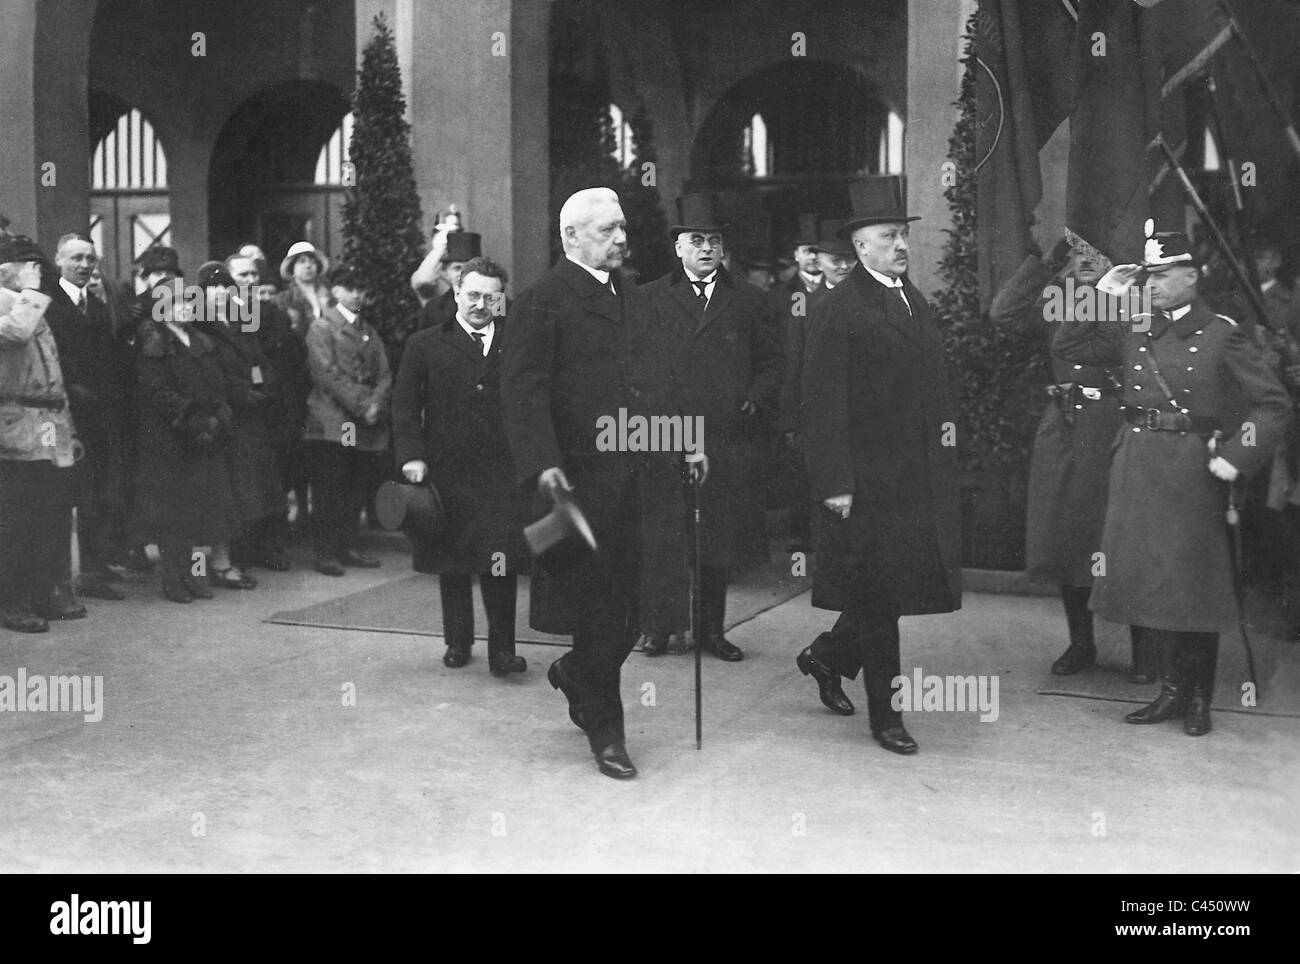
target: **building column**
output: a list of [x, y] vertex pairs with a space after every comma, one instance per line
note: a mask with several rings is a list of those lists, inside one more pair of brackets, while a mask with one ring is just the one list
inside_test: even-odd
[[923, 218], [912, 228], [910, 278], [927, 296], [943, 284], [938, 272], [947, 230], [953, 223], [943, 193], [943, 163], [949, 159], [948, 143], [959, 115], [954, 103], [958, 98], [961, 74], [962, 32], [966, 20], [974, 10], [974, 0], [908, 0], [907, 99], [904, 167], [907, 177], [907, 200], [909, 213]]
[[0, 180], [0, 212], [11, 220], [11, 232], [35, 235], [37, 231], [36, 193], [39, 183], [39, 167], [36, 162], [34, 111], [20, 109], [22, 105], [32, 104], [34, 93], [34, 51], [37, 17], [35, 0], [17, 0], [6, 5], [4, 29], [0, 31], [0, 87], [5, 93], [5, 102], [15, 108], [6, 111], [6, 123], [0, 142], [0, 170], [6, 173]]

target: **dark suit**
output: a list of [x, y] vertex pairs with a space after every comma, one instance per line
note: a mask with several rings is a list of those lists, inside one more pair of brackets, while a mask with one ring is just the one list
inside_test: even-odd
[[811, 290], [806, 286], [801, 275], [797, 274], [787, 282], [776, 286], [769, 295], [775, 314], [785, 322], [785, 369], [776, 428], [783, 438], [778, 439], [778, 460], [781, 466], [782, 486], [789, 508], [789, 535], [793, 543], [806, 546], [810, 543], [810, 499], [804, 458], [796, 435], [792, 443], [785, 443], [784, 435], [798, 431], [801, 390], [801, 379], [808, 332], [808, 322], [815, 303], [827, 293], [824, 280]]
[[[719, 268], [706, 306], [680, 268], [644, 288], [677, 342], [685, 412], [703, 419], [711, 472], [701, 491], [702, 593], [700, 619], [696, 623], [707, 635], [723, 635], [728, 569], [765, 561], [768, 556], [765, 503], [763, 488], [764, 447], [777, 412], [784, 372], [784, 330], [767, 293]], [[746, 416], [741, 408], [750, 401], [758, 411]]]
[[[812, 645], [815, 657], [851, 679], [863, 668], [873, 731], [899, 724], [899, 715], [890, 708], [891, 681], [899, 672], [898, 618], [903, 615], [946, 612], [961, 608], [960, 506], [955, 446], [944, 437], [955, 424], [941, 339], [923, 295], [904, 279], [910, 312], [895, 289], [885, 288], [860, 264], [819, 302], [812, 317], [803, 374], [801, 425], [814, 509], [815, 564], [813, 606], [843, 612], [834, 629]], [[854, 496], [850, 515], [846, 521], [820, 504], [843, 493]]]
[[671, 338], [642, 293], [628, 286], [616, 295], [580, 266], [565, 260], [520, 296], [510, 314], [511, 333], [506, 345], [502, 384], [505, 425], [520, 484], [531, 490], [542, 470], [562, 467], [599, 543], [595, 553], [563, 546], [536, 561], [531, 586], [530, 625], [542, 631], [574, 635], [574, 650], [560, 661], [576, 686], [592, 749], [597, 752], [623, 739], [623, 716], [619, 685], [621, 666], [640, 632], [677, 632], [689, 625], [689, 585], [685, 557], [680, 454], [598, 450], [599, 420], [627, 414], [680, 413], [678, 392], [671, 369]]
[[527, 520], [529, 499], [517, 483], [502, 418], [500, 384], [506, 329], [503, 317], [495, 319], [495, 330], [488, 356], [453, 316], [438, 326], [414, 333], [407, 342], [395, 384], [392, 407], [396, 467], [418, 459], [429, 465], [429, 480], [439, 493], [446, 516], [445, 527], [434, 542], [415, 536], [414, 569], [439, 575], [446, 645], [468, 649], [475, 639], [470, 580], [477, 573], [489, 625], [488, 654], [515, 654], [516, 573], [529, 571], [530, 556], [521, 531]]
[[87, 574], [105, 571], [115, 545], [122, 536], [128, 509], [126, 479], [128, 382], [123, 377], [120, 342], [115, 341], [108, 309], [97, 296], [87, 291], [84, 315], [57, 281], [50, 289], [51, 301], [45, 317], [55, 338], [77, 436], [85, 447], [85, 456], [74, 472], [81, 565]]

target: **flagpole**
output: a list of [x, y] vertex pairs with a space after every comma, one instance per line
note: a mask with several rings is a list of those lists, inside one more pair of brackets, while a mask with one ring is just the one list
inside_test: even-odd
[[1292, 120], [1264, 71], [1262, 64], [1227, 0], [1219, 0], [1220, 6], [1227, 18], [1235, 36], [1242, 45], [1247, 54], [1257, 80], [1269, 104], [1278, 120], [1282, 125], [1286, 139], [1293, 152], [1300, 158], [1300, 137]]

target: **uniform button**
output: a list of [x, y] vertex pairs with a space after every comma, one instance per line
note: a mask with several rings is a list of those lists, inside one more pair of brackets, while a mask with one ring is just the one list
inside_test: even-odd
[[1186, 370], [1190, 372], [1194, 371], [1194, 368], [1192, 366], [1188, 366]]
[[1143, 369], [1141, 365], [1134, 365], [1133, 367], [1135, 371], [1142, 371]]
[[1202, 330], [1197, 330], [1196, 332], [1195, 330], [1195, 335], [1199, 335], [1198, 336], [1202, 334]]
[[1145, 353], [1147, 350], [1145, 346], [1140, 346], [1138, 349], [1139, 352], [1141, 352]]
[[1081, 364], [1077, 364], [1073, 366], [1073, 370], [1081, 370], [1082, 366]]
[[1188, 349], [1188, 351], [1192, 353], [1196, 353], [1198, 351], [1198, 347], [1193, 346]]
[[1132, 430], [1135, 433], [1140, 433], [1141, 429], [1140, 427], [1133, 427]]
[[1142, 386], [1138, 385], [1133, 385], [1135, 391], [1140, 391], [1142, 390]]
[[480, 383], [475, 385], [476, 389], [476, 390], [480, 391], [484, 390], [484, 385]]

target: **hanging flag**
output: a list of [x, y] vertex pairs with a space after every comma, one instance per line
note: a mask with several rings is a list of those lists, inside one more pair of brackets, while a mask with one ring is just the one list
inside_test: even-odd
[[1076, 0], [1061, 3], [1038, 0], [983, 0], [977, 14], [975, 48], [977, 129], [976, 150], [978, 248], [981, 303], [984, 307], [1033, 249], [1031, 230], [1034, 212], [1043, 194], [1038, 152], [1067, 115], [1075, 86], [1070, 51], [1075, 28]]

